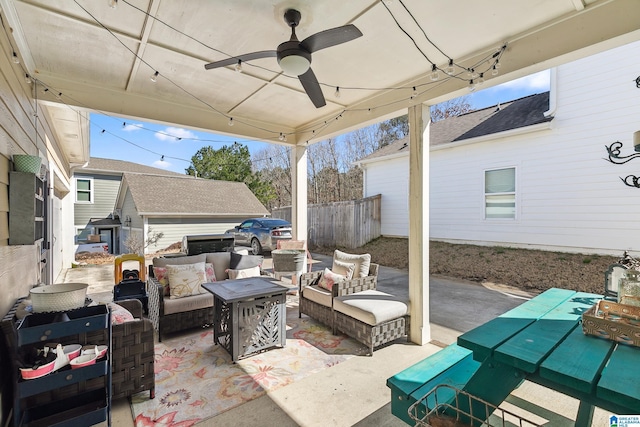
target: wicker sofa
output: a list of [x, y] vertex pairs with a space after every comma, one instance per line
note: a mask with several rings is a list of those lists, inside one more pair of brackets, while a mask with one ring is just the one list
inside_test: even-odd
[[[369, 355], [373, 354], [374, 348], [408, 335], [409, 327], [409, 309], [406, 303], [389, 294], [377, 290], [378, 264], [370, 263], [367, 275], [339, 281], [332, 285], [330, 292], [317, 284], [326, 270], [303, 274], [299, 282], [299, 316], [305, 314], [327, 325], [332, 327], [333, 333], [342, 332], [369, 347]], [[339, 270], [338, 264], [346, 258], [357, 256], [336, 251], [332, 270]]]
[[159, 257], [153, 259], [153, 265], [149, 266], [147, 285], [147, 291], [149, 299], [149, 317], [158, 333], [158, 340], [161, 341], [165, 334], [198, 327], [205, 327], [211, 325], [214, 320], [213, 295], [207, 292], [179, 298], [173, 298], [168, 295], [166, 287], [157, 276], [157, 267], [164, 267], [172, 265], [186, 265], [203, 262], [212, 266], [216, 281], [227, 280], [231, 273], [262, 264], [263, 257], [227, 252], [213, 252], [190, 256], [171, 257], [165, 258]]

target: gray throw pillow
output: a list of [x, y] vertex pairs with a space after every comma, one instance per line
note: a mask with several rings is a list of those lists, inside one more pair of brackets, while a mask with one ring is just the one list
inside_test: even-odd
[[259, 255], [242, 255], [231, 251], [230, 267], [228, 268], [235, 270], [242, 270], [262, 265], [264, 257]]

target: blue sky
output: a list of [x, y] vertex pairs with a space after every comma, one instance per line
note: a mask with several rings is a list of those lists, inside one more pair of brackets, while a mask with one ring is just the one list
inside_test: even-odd
[[[91, 113], [90, 156], [97, 157], [124, 160], [169, 170], [184, 174], [192, 156], [202, 147], [209, 146], [218, 149], [225, 145], [229, 145], [236, 141], [247, 146], [252, 153], [264, 148], [269, 144], [170, 126], [138, 121], [127, 120], [117, 117]], [[538, 73], [493, 87], [472, 92], [468, 96], [468, 100], [474, 109], [479, 109], [525, 96], [549, 90], [549, 70]]]

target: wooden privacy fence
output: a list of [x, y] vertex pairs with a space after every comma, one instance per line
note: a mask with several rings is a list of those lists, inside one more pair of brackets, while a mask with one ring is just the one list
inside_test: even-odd
[[[308, 205], [307, 209], [308, 223], [308, 246], [320, 246], [329, 247], [338, 246], [348, 248], [360, 247], [381, 235], [381, 194], [362, 199], [349, 201]], [[288, 221], [292, 221], [291, 206], [272, 209], [272, 217], [284, 219]]]

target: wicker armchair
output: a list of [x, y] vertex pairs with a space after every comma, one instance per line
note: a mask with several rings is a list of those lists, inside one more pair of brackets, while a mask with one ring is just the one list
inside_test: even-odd
[[143, 316], [143, 307], [141, 301], [133, 299], [115, 302], [132, 313], [137, 320], [132, 322], [126, 322], [112, 327], [112, 399], [126, 397], [142, 391], [149, 390], [151, 399], [155, 398], [154, 347], [154, 330], [151, 321]]
[[367, 290], [375, 290], [377, 286], [378, 264], [370, 263], [368, 276], [355, 278], [340, 282], [333, 286], [331, 300], [324, 304], [305, 297], [304, 289], [315, 281], [322, 273], [322, 271], [311, 272], [302, 274], [299, 281], [299, 318], [303, 313], [333, 328], [334, 324], [334, 317], [332, 304], [333, 298]]
[[165, 292], [164, 288], [155, 277], [151, 277], [152, 269], [150, 269], [150, 274], [147, 280], [147, 290], [149, 301], [149, 316], [154, 327], [158, 332], [158, 340], [161, 341], [163, 336], [168, 333], [180, 331], [191, 328], [207, 326], [213, 324], [214, 320], [214, 310], [213, 305], [207, 307], [169, 314], [165, 314]]

